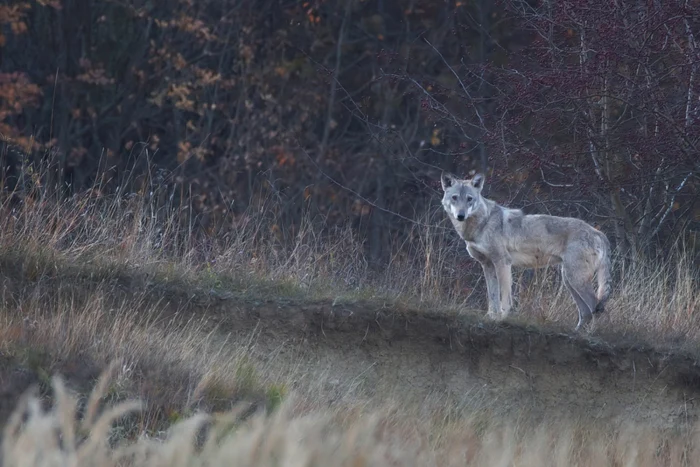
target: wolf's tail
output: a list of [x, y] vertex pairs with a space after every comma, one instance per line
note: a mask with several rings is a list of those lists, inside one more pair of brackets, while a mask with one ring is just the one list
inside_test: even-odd
[[602, 232], [600, 236], [602, 240], [601, 256], [598, 267], [597, 272], [598, 289], [596, 297], [598, 302], [593, 313], [596, 314], [601, 313], [605, 311], [605, 304], [610, 296], [612, 287], [611, 270], [611, 250], [609, 241], [605, 235]]

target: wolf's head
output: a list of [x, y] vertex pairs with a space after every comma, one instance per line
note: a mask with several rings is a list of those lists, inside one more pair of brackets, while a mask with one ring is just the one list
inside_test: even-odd
[[444, 193], [442, 203], [445, 210], [455, 219], [460, 222], [464, 221], [477, 210], [481, 203], [481, 192], [484, 182], [484, 175], [476, 173], [471, 180], [462, 180], [457, 178], [451, 174], [443, 172], [441, 176], [441, 182]]

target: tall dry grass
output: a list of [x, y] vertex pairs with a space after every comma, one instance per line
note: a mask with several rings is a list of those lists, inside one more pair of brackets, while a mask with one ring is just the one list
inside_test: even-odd
[[138, 401], [124, 401], [100, 410], [100, 401], [110, 381], [107, 373], [96, 385], [84, 409], [79, 409], [79, 400], [66, 386], [60, 376], [52, 379], [55, 404], [45, 409], [41, 400], [30, 392], [22, 399], [4, 429], [2, 444], [2, 465], [25, 466], [195, 466], [199, 465], [272, 466], [524, 466], [691, 466], [700, 465], [697, 449], [700, 433], [697, 428], [675, 433], [666, 433], [630, 426], [617, 431], [599, 429], [563, 421], [549, 421], [538, 425], [496, 424], [484, 429], [467, 419], [451, 427], [447, 435], [437, 440], [418, 420], [410, 425], [384, 411], [349, 417], [341, 424], [332, 412], [302, 411], [293, 398], [288, 399], [272, 415], [259, 412], [242, 419], [240, 408], [213, 415], [198, 413], [177, 422], [158, 438], [142, 436], [127, 440], [114, 434], [122, 418], [131, 416], [142, 407]]
[[[693, 254], [679, 243], [664, 259], [646, 263], [625, 261], [616, 258], [613, 262], [614, 281], [612, 295], [606, 307], [606, 313], [598, 317], [597, 329], [603, 327], [631, 338], [637, 337], [652, 344], [671, 345], [675, 348], [684, 347], [688, 350], [697, 350], [700, 343], [700, 272], [693, 263]], [[518, 272], [515, 288], [520, 320], [537, 322], [541, 324], [571, 322], [577, 312], [568, 291], [561, 280], [558, 268], [550, 268], [531, 272]]]
[[[230, 222], [211, 231], [197, 226], [198, 220], [185, 203], [172, 201], [175, 188], [161, 182], [165, 177], [150, 179], [137, 192], [129, 193], [126, 185], [107, 195], [100, 188], [64, 199], [46, 190], [39, 173], [23, 184], [21, 191], [0, 197], [0, 260], [22, 264], [25, 275], [46, 275], [60, 263], [73, 274], [87, 273], [101, 279], [134, 276], [145, 279], [145, 284], [174, 283], [181, 290], [200, 287], [216, 292], [271, 296], [278, 294], [317, 299], [380, 299], [416, 308], [485, 314], [485, 287], [480, 266], [470, 258], [435, 200], [435, 209], [420, 216], [402, 239], [391, 246], [387, 264], [371, 268], [362, 242], [351, 228], [330, 227], [307, 209], [300, 225], [287, 227], [281, 223], [274, 199], [259, 197], [244, 213], [230, 216]], [[656, 343], [697, 343], [700, 330], [700, 272], [697, 268], [697, 245], [692, 250], [679, 241], [673, 248], [646, 264], [614, 257], [613, 292], [605, 315], [598, 317], [606, 329], [640, 337]], [[530, 272], [515, 271], [515, 320], [569, 329], [576, 320], [576, 306], [560, 281], [558, 267]]]
[[[123, 465], [238, 463], [244, 465], [661, 465], [691, 465], [696, 432], [669, 435], [634, 426], [622, 433], [557, 421], [537, 426], [488, 422], [488, 401], [439, 400], [409, 405], [398, 391], [392, 398], [357, 395], [350, 386], [336, 391], [342, 398], [326, 393], [324, 375], [281, 371], [271, 356], [269, 366], [251, 358], [255, 336], [234, 339], [212, 327], [205, 317], [209, 301], [225, 296], [237, 303], [252, 298], [379, 300], [419, 309], [484, 314], [483, 280], [479, 266], [469, 258], [438, 207], [421, 217], [400, 243], [393, 246], [389, 262], [381, 270], [370, 267], [361, 242], [350, 228], [333, 230], [308, 212], [299, 228], [279, 226], [274, 203], [266, 198], [232, 219], [225, 229], [209, 232], [199, 228], [188, 207], [170, 202], [170, 188], [153, 183], [141, 192], [105, 194], [95, 191], [61, 199], [36, 184], [0, 199], [0, 265], [2, 269], [0, 303], [0, 351], [43, 376], [44, 397], [49, 383], [47, 373], [70, 361], [101, 369], [117, 356], [122, 362], [103, 391], [110, 401], [123, 401], [136, 394], [148, 401], [145, 410], [129, 417], [119, 428], [107, 429], [120, 408], [96, 424], [76, 425], [70, 421], [77, 404], [64, 386], [54, 380], [56, 408], [45, 414], [33, 399], [24, 400], [17, 410], [30, 412], [29, 418], [13, 417], [4, 438], [4, 458], [8, 465], [98, 464]], [[643, 264], [615, 260], [615, 283], [607, 314], [598, 319], [607, 329], [660, 344], [698, 346], [700, 292], [692, 255], [679, 247], [662, 262]], [[553, 269], [518, 275], [515, 321], [569, 329], [575, 324], [575, 306]], [[201, 453], [187, 448], [197, 426], [209, 419], [192, 413], [226, 410], [236, 399], [252, 402], [262, 413], [212, 438]], [[179, 422], [173, 441], [151, 439], [172, 422]], [[105, 447], [104, 440], [125, 439], [137, 435], [142, 438], [126, 448]], [[39, 442], [54, 437], [61, 431], [61, 442]], [[271, 417], [264, 414], [281, 404]], [[288, 397], [293, 381], [295, 398]]]

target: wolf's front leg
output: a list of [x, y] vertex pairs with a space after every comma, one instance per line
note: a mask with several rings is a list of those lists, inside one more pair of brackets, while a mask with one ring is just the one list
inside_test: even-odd
[[495, 263], [496, 273], [500, 291], [501, 307], [500, 311], [502, 318], [506, 318], [509, 314], [512, 307], [512, 278], [511, 263], [505, 259]]
[[492, 319], [498, 319], [500, 316], [500, 310], [501, 306], [499, 284], [496, 268], [494, 266], [489, 260], [487, 260], [481, 263], [483, 269], [487, 287], [488, 303], [488, 311], [487, 316]]

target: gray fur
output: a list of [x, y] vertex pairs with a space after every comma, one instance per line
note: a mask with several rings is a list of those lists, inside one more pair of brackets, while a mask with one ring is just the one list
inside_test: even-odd
[[[483, 197], [481, 193], [485, 178], [482, 174], [477, 174], [470, 180], [461, 180], [451, 174], [443, 173], [440, 179], [444, 193], [442, 204], [458, 234], [465, 241], [468, 253], [482, 265], [487, 285], [489, 307], [488, 316], [493, 319], [503, 319], [508, 315], [512, 306], [512, 267], [538, 268], [560, 264], [563, 280], [577, 306], [579, 317], [576, 331], [591, 320], [593, 314], [602, 313], [611, 290], [610, 261], [610, 243], [605, 235], [580, 219], [545, 215], [525, 215], [520, 209], [509, 209]], [[595, 294], [592, 280], [597, 275], [598, 290]]]

